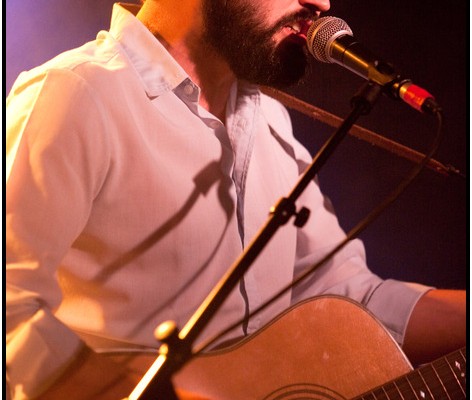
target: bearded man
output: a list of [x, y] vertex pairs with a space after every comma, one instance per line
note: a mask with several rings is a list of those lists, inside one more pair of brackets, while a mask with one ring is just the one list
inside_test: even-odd
[[[6, 276], [7, 380], [12, 399], [117, 399], [128, 395], [142, 377], [102, 353], [107, 351], [158, 348], [154, 330], [162, 321], [173, 320], [181, 328], [259, 230], [274, 202], [289, 191], [312, 159], [306, 149], [293, 137], [289, 115], [279, 103], [260, 92], [258, 84], [282, 88], [301, 80], [307, 64], [305, 42], [308, 27], [330, 6], [329, 0], [146, 0], [141, 6], [115, 4], [110, 30], [99, 32], [96, 39], [19, 76], [7, 99]], [[279, 313], [306, 298], [326, 294], [346, 296], [366, 307], [380, 320], [414, 363], [425, 362], [465, 343], [465, 293], [381, 278], [367, 268], [362, 242], [354, 239], [311, 277], [254, 317], [248, 315], [301, 272], [325, 255], [346, 236], [315, 181], [302, 195], [301, 202], [310, 206], [311, 216], [303, 228], [287, 226], [280, 230], [244, 276], [198, 340], [205, 340], [235, 321], [243, 320], [224, 340], [252, 335]]]

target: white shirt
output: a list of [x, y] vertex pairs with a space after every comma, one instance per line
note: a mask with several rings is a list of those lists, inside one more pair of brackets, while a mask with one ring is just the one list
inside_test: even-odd
[[[115, 4], [110, 32], [100, 31], [96, 40], [59, 56], [44, 65], [20, 75], [7, 100], [7, 160], [6, 214], [7, 288], [7, 374], [16, 399], [32, 396], [37, 388], [69, 361], [84, 339], [91, 347], [136, 346], [159, 347], [152, 333], [161, 322], [171, 319], [182, 327], [266, 221], [270, 207], [287, 195], [311, 160], [309, 153], [293, 136], [288, 113], [278, 102], [262, 94], [254, 85], [234, 84], [223, 123], [198, 105], [199, 89], [150, 32], [127, 9]], [[290, 222], [280, 228], [200, 338], [211, 336], [252, 310], [292, 280], [295, 274], [321, 257], [346, 237], [315, 182], [302, 195], [297, 205], [311, 209], [310, 221], [300, 230]], [[366, 305], [387, 327], [401, 344], [407, 320], [419, 296], [429, 288], [419, 285], [381, 279], [367, 269], [362, 242], [354, 240], [312, 276], [310, 280], [249, 321], [244, 333], [240, 328], [231, 337], [254, 332], [281, 311], [303, 298], [328, 293], [348, 296]], [[108, 266], [152, 235], [156, 241], [145, 251], [112, 271]]]

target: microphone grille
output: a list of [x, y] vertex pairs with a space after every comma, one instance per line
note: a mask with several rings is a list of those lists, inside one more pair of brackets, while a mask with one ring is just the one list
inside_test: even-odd
[[329, 16], [322, 17], [314, 21], [307, 33], [307, 46], [310, 53], [314, 56], [316, 60], [327, 63], [333, 62], [330, 55], [330, 48], [333, 41], [340, 36], [347, 35], [353, 36], [352, 31], [346, 22], [340, 18]]

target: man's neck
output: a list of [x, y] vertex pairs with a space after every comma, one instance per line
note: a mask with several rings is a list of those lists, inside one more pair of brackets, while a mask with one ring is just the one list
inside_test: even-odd
[[198, 9], [194, 9], [192, 14], [175, 13], [170, 15], [176, 18], [170, 24], [168, 20], [164, 21], [160, 16], [169, 16], [169, 10], [165, 8], [165, 2], [147, 0], [144, 4], [137, 16], [141, 21], [166, 47], [168, 51], [201, 89], [199, 104], [225, 123], [225, 110], [231, 87], [235, 80], [234, 75], [227, 64], [201, 37], [201, 17]]

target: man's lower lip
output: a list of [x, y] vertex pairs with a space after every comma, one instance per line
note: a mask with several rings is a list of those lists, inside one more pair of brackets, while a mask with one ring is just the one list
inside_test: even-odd
[[306, 44], [306, 35], [302, 34], [293, 34], [289, 36], [288, 35], [288, 39], [295, 42], [302, 44]]

